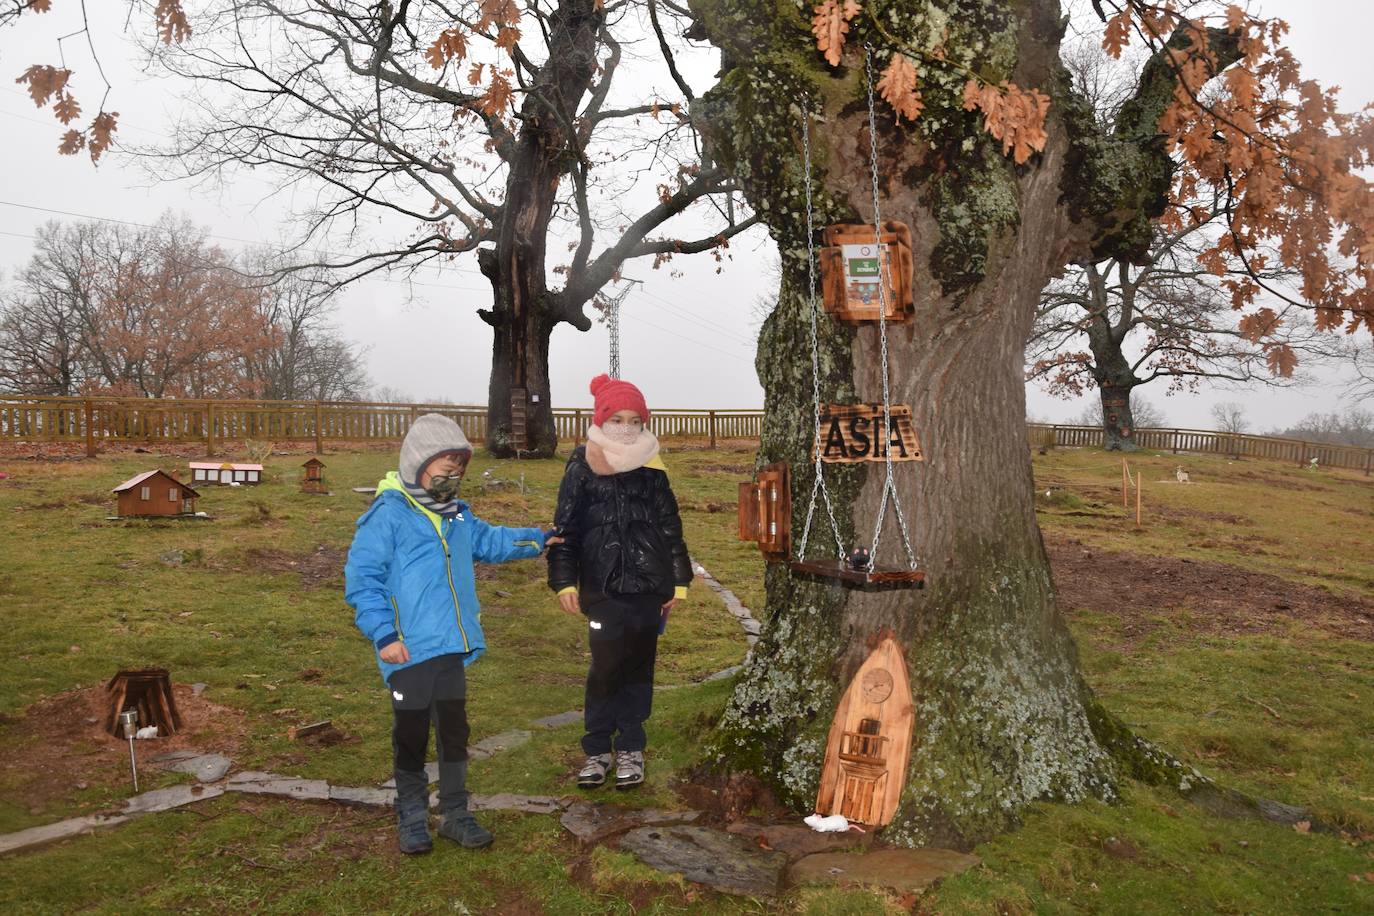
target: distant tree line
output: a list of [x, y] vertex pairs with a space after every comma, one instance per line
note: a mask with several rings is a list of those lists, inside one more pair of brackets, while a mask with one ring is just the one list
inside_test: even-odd
[[1374, 413], [1353, 406], [1344, 412], [1310, 413], [1297, 423], [1284, 429], [1272, 431], [1272, 435], [1302, 439], [1306, 441], [1374, 448]]
[[291, 272], [272, 255], [259, 252], [234, 258], [209, 242], [207, 232], [186, 219], [166, 214], [152, 227], [106, 222], [48, 223], [39, 230], [33, 257], [0, 292], [0, 389], [23, 394], [69, 396], [95, 393], [143, 397], [246, 397], [280, 399], [344, 399], [361, 397], [368, 385], [359, 347], [341, 338], [330, 323], [335, 287], [311, 272]]

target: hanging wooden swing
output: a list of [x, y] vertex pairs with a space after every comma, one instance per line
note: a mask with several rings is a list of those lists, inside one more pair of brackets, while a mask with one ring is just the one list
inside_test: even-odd
[[[880, 218], [875, 124], [873, 120], [873, 86], [870, 57], [868, 71], [870, 158], [874, 221], [872, 225], [846, 224], [827, 228], [822, 236], [829, 247], [819, 252], [825, 305], [840, 321], [877, 321], [881, 356], [882, 403], [872, 405], [822, 405], [819, 361], [815, 265], [818, 261], [813, 231], [807, 231], [808, 295], [815, 431], [812, 446], [814, 481], [796, 559], [788, 565], [793, 572], [862, 588], [923, 587], [925, 576], [918, 563], [911, 535], [894, 483], [894, 452], [907, 461], [923, 460], [907, 406], [892, 404], [886, 322], [905, 318], [912, 301], [911, 235], [905, 224]], [[826, 480], [825, 467], [827, 462], [878, 460], [884, 464], [883, 488], [870, 546], [845, 547]], [[907, 563], [904, 567], [877, 565], [879, 547], [889, 507], [896, 516]], [[817, 503], [823, 503], [835, 545], [835, 559], [808, 559], [807, 550]], [[802, 131], [807, 229], [814, 227], [809, 114], [803, 114]]]
[[906, 320], [913, 305], [912, 279], [913, 271], [911, 232], [905, 224], [895, 220], [885, 220], [882, 232], [875, 235], [875, 227], [870, 224], [837, 224], [828, 227], [821, 232], [825, 246], [819, 250], [822, 297], [827, 312], [842, 323]]

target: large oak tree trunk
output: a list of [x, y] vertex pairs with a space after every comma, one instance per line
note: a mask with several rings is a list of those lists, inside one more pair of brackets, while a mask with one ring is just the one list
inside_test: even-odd
[[[585, 322], [578, 304], [565, 306], [547, 288], [546, 245], [559, 183], [568, 170], [570, 112], [576, 112], [596, 72], [597, 36], [605, 16], [596, 0], [571, 0], [561, 3], [550, 19], [550, 55], [521, 107], [518, 137], [506, 181], [506, 195], [495, 248], [480, 250], [480, 268], [494, 286], [494, 308], [478, 312], [494, 331], [488, 406], [487, 449], [497, 457], [552, 457], [557, 445], [549, 388], [548, 352], [550, 335], [558, 322], [572, 318]], [[525, 435], [523, 443], [512, 437], [512, 390], [525, 390]]]
[[[891, 110], [878, 103], [881, 215], [908, 223], [915, 237], [915, 311], [910, 321], [888, 325], [893, 403], [909, 404], [927, 460], [895, 467], [896, 484], [929, 585], [921, 591], [866, 592], [794, 577], [782, 563], [768, 566], [764, 631], [721, 721], [713, 749], [724, 766], [758, 772], [800, 811], [814, 804], [828, 728], [840, 695], [881, 630], [895, 630], [906, 650], [917, 716], [906, 786], [888, 838], [905, 844], [970, 844], [1012, 825], [1023, 806], [1040, 799], [1112, 798], [1117, 770], [1112, 754], [1132, 741], [1098, 706], [1080, 673], [1076, 650], [1056, 606], [1048, 561], [1034, 515], [1032, 475], [1025, 433], [1023, 348], [1043, 285], [1087, 239], [1066, 199], [1075, 155], [1063, 107], [1052, 113], [1046, 149], [1023, 167], [1014, 167], [961, 104], [962, 76], [939, 86], [928, 69], [924, 120], [915, 129], [894, 124]], [[813, 479], [808, 451], [813, 437], [800, 105], [820, 111], [813, 128], [819, 224], [873, 219], [862, 53], [852, 39], [841, 69], [828, 71], [803, 31], [778, 28], [776, 7], [747, 0], [694, 5], [723, 54], [725, 75], [708, 100], [714, 152], [734, 170], [779, 243], [784, 267], [779, 302], [763, 329], [756, 366], [767, 396], [760, 464], [785, 459], [793, 469], [793, 544], [799, 540]], [[930, 8], [945, 9], [948, 44], [998, 49], [986, 75], [1056, 92], [1061, 83], [1057, 3], [898, 3], [893, 13], [918, 41]], [[820, 318], [821, 399], [830, 403], [881, 400], [879, 329], [873, 324], [851, 331]], [[826, 468], [847, 547], [870, 542], [885, 476], [881, 464], [868, 469]], [[888, 514], [878, 563], [904, 563], [896, 519]], [[812, 532], [812, 557], [835, 556], [827, 522], [819, 521]]]

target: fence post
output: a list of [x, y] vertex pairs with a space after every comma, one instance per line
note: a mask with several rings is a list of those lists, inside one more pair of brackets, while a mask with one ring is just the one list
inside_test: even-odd
[[322, 406], [321, 401], [317, 400], [314, 406], [314, 424], [315, 446], [315, 454], [319, 455], [323, 454], [322, 439]]
[[1366, 449], [1366, 457], [1364, 471], [1365, 476], [1370, 476], [1371, 472], [1371, 460], [1374, 459], [1374, 450]]
[[213, 401], [207, 404], [206, 427], [206, 457], [214, 457], [215, 439], [215, 406]]
[[709, 446], [712, 450], [716, 449], [717, 443], [716, 410], [709, 410], [708, 424]]
[[1177, 454], [1179, 450], [1178, 445], [1179, 429], [1172, 429], [1171, 434], [1172, 450], [1173, 454]]
[[582, 421], [582, 411], [579, 409], [574, 409], [574, 426], [573, 430], [574, 446], [575, 447], [581, 444]]
[[93, 424], [93, 405], [91, 399], [85, 398], [83, 404], [85, 427], [86, 449], [86, 457], [91, 458], [96, 457], [96, 448]]

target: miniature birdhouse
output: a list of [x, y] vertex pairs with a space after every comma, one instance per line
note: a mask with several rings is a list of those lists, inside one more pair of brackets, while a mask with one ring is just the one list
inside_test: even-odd
[[304, 474], [301, 484], [302, 491], [312, 493], [327, 493], [323, 470], [326, 466], [320, 459], [313, 457], [303, 463]]
[[155, 469], [136, 476], [118, 485], [112, 491], [118, 495], [118, 515], [122, 517], [161, 517], [191, 515], [195, 514], [195, 502], [199, 494], [195, 490], [159, 469]]
[[883, 223], [883, 231], [875, 237], [874, 226], [864, 224], [836, 224], [823, 230], [824, 247], [818, 252], [825, 309], [838, 321], [848, 323], [875, 321], [884, 316], [889, 321], [904, 321], [913, 303], [912, 283], [913, 265], [910, 229], [903, 223], [889, 219]]
[[790, 550], [791, 508], [790, 473], [786, 463], [778, 462], [760, 470], [755, 481], [740, 483], [739, 488], [739, 540], [756, 542], [765, 556], [770, 559], [785, 560]]
[[829, 734], [815, 811], [823, 815], [841, 814], [851, 821], [872, 826], [886, 826], [895, 814], [904, 783], [915, 716], [902, 647], [891, 636], [883, 639], [856, 673], [839, 704]]

